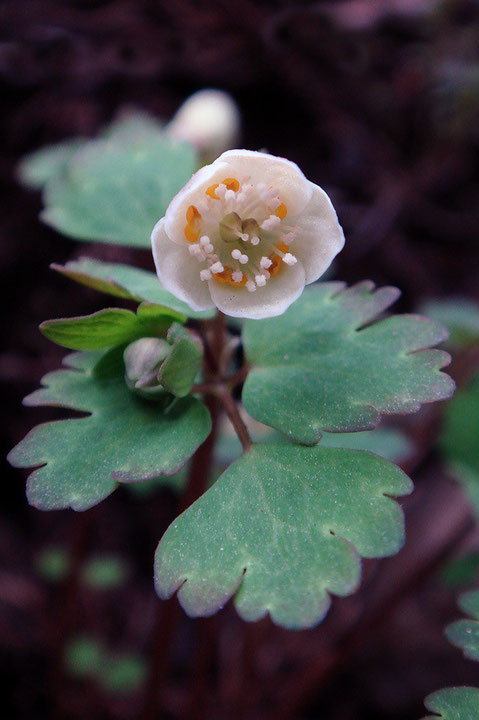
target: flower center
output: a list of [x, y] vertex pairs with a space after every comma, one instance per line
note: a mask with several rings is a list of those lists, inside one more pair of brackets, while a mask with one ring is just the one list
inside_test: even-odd
[[298, 229], [284, 223], [288, 209], [275, 188], [267, 188], [264, 183], [251, 184], [246, 177], [241, 183], [235, 178], [225, 178], [222, 183], [211, 185], [205, 192], [205, 198], [197, 206], [191, 205], [187, 208], [184, 234], [189, 243], [189, 252], [201, 263], [200, 277], [204, 282], [210, 279], [236, 287], [245, 286], [250, 293], [266, 285], [268, 280], [278, 274], [284, 265], [292, 267], [298, 260], [289, 251], [289, 245], [297, 235]]

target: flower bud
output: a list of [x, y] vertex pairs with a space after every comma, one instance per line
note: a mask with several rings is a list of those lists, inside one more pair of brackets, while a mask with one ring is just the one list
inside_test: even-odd
[[152, 337], [144, 337], [130, 344], [125, 350], [123, 355], [125, 366], [125, 381], [129, 388], [144, 397], [152, 399], [166, 395], [166, 391], [160, 384], [158, 380], [158, 374], [161, 365], [171, 350], [171, 346], [166, 340]]
[[203, 89], [190, 96], [181, 106], [168, 125], [167, 130], [172, 137], [190, 142], [200, 153], [204, 162], [210, 162], [223, 152], [235, 146], [238, 140], [240, 128], [240, 113], [236, 104], [230, 95], [222, 91], [213, 89]]

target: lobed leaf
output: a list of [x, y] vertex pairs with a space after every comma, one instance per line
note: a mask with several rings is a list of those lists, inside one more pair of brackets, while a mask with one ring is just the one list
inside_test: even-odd
[[46, 185], [44, 193], [45, 208], [41, 214], [43, 220], [60, 232], [78, 240], [99, 241], [139, 247], [150, 247], [150, 236], [155, 223], [163, 216], [170, 201], [185, 184], [197, 168], [198, 163], [195, 151], [192, 146], [169, 138], [167, 134], [146, 133], [138, 136], [134, 133], [123, 133], [120, 139], [113, 137], [91, 141], [80, 146], [69, 159], [64, 172], [59, 176], [53, 176]]
[[110, 347], [131, 342], [142, 337], [165, 337], [170, 326], [175, 321], [183, 322], [187, 319], [178, 313], [158, 306], [145, 303], [139, 306], [136, 314], [129, 310], [114, 308], [108, 308], [86, 316], [45, 321], [40, 326], [41, 333], [57, 344], [70, 349], [81, 350], [93, 350]]
[[88, 258], [80, 258], [80, 260], [67, 262], [64, 266], [54, 264], [50, 267], [63, 275], [79, 283], [113, 296], [142, 302], [143, 301], [155, 304], [171, 309], [188, 317], [205, 319], [212, 316], [215, 310], [195, 312], [185, 303], [174, 296], [162, 287], [155, 273], [139, 269], [128, 265], [116, 263], [109, 263]]
[[19, 164], [17, 170], [17, 175], [20, 182], [27, 187], [38, 190], [42, 188], [51, 178], [61, 176], [65, 171], [68, 163], [78, 149], [88, 141], [82, 138], [75, 138], [51, 145], [46, 146], [35, 152], [24, 157]]
[[401, 315], [373, 322], [398, 296], [398, 289], [387, 287], [374, 291], [373, 283], [366, 281], [349, 288], [341, 283], [324, 283], [309, 288], [283, 315], [264, 322], [250, 321], [245, 323], [244, 346], [251, 369], [243, 389], [243, 402], [248, 413], [261, 422], [276, 428], [295, 441], [310, 444], [318, 443], [322, 430], [334, 432], [357, 431], [371, 429], [379, 422], [381, 414], [406, 413], [417, 411], [422, 403], [443, 399], [451, 395], [455, 386], [451, 378], [439, 370], [450, 362], [449, 354], [441, 351], [425, 349], [447, 338], [447, 331], [437, 323], [416, 315]]
[[471, 687], [454, 687], [440, 690], [428, 696], [425, 701], [426, 708], [434, 714], [423, 719], [424, 720], [438, 720], [438, 718], [445, 720], [477, 720], [479, 716], [479, 689]]
[[459, 607], [472, 618], [459, 620], [449, 625], [446, 629], [446, 635], [449, 641], [454, 645], [462, 649], [466, 658], [473, 660], [479, 661], [479, 590], [474, 591], [462, 594], [459, 599]]
[[104, 355], [100, 351], [69, 354], [65, 361], [68, 368], [47, 374], [42, 381], [45, 387], [28, 396], [24, 401], [27, 406], [50, 405], [90, 413], [87, 417], [50, 422], [37, 426], [9, 453], [8, 460], [16, 467], [38, 467], [28, 478], [27, 495], [30, 503], [40, 509], [47, 510], [71, 507], [75, 510], [84, 510], [96, 504], [113, 492], [120, 483], [132, 483], [165, 475], [172, 475], [180, 469], [210, 433], [211, 422], [208, 411], [198, 399], [191, 397], [177, 400], [167, 413], [158, 404], [144, 400], [127, 389], [123, 376], [116, 373], [95, 375], [95, 368]]
[[269, 613], [275, 623], [290, 628], [310, 627], [320, 622], [330, 606], [330, 594], [347, 595], [356, 590], [360, 577], [360, 556], [370, 558], [390, 555], [398, 551], [404, 540], [403, 516], [398, 504], [390, 497], [410, 493], [412, 484], [400, 469], [385, 460], [367, 452], [279, 443], [255, 445], [242, 457], [231, 465], [207, 492], [171, 524], [158, 546], [155, 563], [156, 589], [161, 598], [168, 598], [178, 589], [178, 597], [186, 612], [193, 616], [214, 614], [234, 594], [237, 611], [245, 620], [254, 621]]

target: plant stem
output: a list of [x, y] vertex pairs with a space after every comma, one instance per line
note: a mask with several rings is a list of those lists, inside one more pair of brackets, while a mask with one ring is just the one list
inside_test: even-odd
[[241, 416], [236, 403], [231, 392], [223, 385], [219, 397], [226, 412], [237, 433], [245, 452], [249, 450], [252, 444], [252, 440], [248, 430]]
[[[142, 720], [155, 720], [158, 716], [157, 707], [161, 705], [161, 692], [167, 680], [169, 661], [174, 644], [178, 624], [181, 616], [177, 598], [172, 598], [165, 602], [158, 601], [155, 606], [155, 616], [149, 673], [145, 690], [145, 702], [140, 716]], [[192, 459], [188, 480], [179, 503], [179, 513], [184, 512], [206, 489], [211, 473], [220, 412], [220, 399], [216, 393], [210, 392], [204, 401], [210, 411], [212, 426], [210, 434], [203, 444], [199, 447]], [[203, 373], [206, 387], [210, 388], [215, 381], [218, 371], [218, 360], [223, 348], [225, 333], [225, 316], [219, 313], [215, 319], [206, 323], [205, 334], [211, 337], [211, 342], [205, 342], [205, 352]]]

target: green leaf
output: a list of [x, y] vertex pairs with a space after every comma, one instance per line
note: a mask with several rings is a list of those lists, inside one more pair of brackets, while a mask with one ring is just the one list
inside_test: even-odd
[[69, 572], [71, 563], [68, 553], [61, 547], [51, 547], [41, 551], [36, 558], [35, 564], [37, 572], [48, 582], [57, 583], [65, 579]]
[[236, 609], [245, 620], [254, 621], [269, 613], [275, 623], [290, 628], [310, 627], [320, 622], [328, 610], [331, 593], [342, 596], [350, 594], [357, 588], [360, 577], [360, 556], [370, 558], [390, 555], [398, 551], [404, 540], [403, 516], [398, 504], [390, 497], [410, 493], [412, 484], [401, 470], [387, 461], [367, 452], [283, 444], [255, 444], [244, 456], [231, 465], [212, 487], [170, 526], [158, 546], [155, 563], [156, 589], [161, 598], [170, 597], [177, 589], [179, 600], [188, 614], [193, 616], [214, 614], [234, 593]]
[[118, 263], [108, 263], [101, 261], [82, 257], [79, 261], [70, 261], [63, 266], [52, 263], [51, 268], [79, 283], [116, 297], [134, 300], [140, 302], [144, 301], [166, 307], [190, 317], [197, 318], [206, 318], [214, 316], [215, 310], [198, 312], [191, 310], [187, 304], [176, 298], [162, 287], [155, 273]]
[[119, 483], [131, 483], [177, 472], [209, 434], [211, 423], [208, 411], [200, 401], [192, 397], [177, 400], [173, 408], [165, 414], [157, 404], [144, 400], [128, 390], [122, 376], [95, 378], [93, 371], [102, 354], [98, 352], [74, 353], [67, 357], [65, 363], [70, 369], [56, 371], [45, 376], [43, 382], [46, 387], [31, 394], [23, 401], [30, 406], [47, 405], [63, 407], [91, 414], [87, 417], [51, 422], [37, 426], [9, 454], [9, 461], [16, 467], [38, 467], [28, 478], [27, 495], [31, 504], [43, 510], [71, 507], [76, 510], [84, 510], [96, 504], [113, 492]]
[[173, 321], [185, 322], [186, 318], [176, 312], [154, 305], [144, 304], [139, 306], [136, 314], [127, 309], [110, 308], [99, 311], [90, 315], [64, 319], [49, 320], [41, 323], [40, 330], [46, 337], [57, 344], [70, 349], [81, 350], [92, 350], [110, 347], [131, 342], [142, 337], [165, 337], [169, 328]]
[[196, 154], [192, 146], [171, 139], [166, 134], [139, 136], [125, 134], [119, 142], [114, 138], [95, 140], [82, 145], [71, 157], [63, 175], [52, 177], [45, 187], [44, 198], [45, 208], [41, 215], [43, 220], [60, 232], [78, 240], [99, 241], [131, 246], [150, 247], [150, 236], [155, 223], [163, 216], [170, 201], [189, 179], [198, 166]]
[[82, 582], [89, 588], [95, 590], [106, 590], [117, 587], [125, 582], [128, 576], [128, 568], [125, 562], [116, 556], [105, 555], [90, 558], [85, 565], [82, 571]]
[[471, 687], [454, 687], [440, 690], [428, 696], [425, 701], [425, 705], [428, 710], [435, 714], [422, 720], [438, 720], [439, 717], [443, 720], [477, 720], [479, 715], [479, 689]]
[[105, 659], [102, 647], [96, 639], [85, 636], [77, 636], [67, 644], [65, 652], [65, 664], [68, 671], [74, 676], [82, 678], [90, 676], [95, 677], [97, 673], [101, 671]]
[[441, 576], [442, 582], [449, 587], [454, 588], [469, 585], [474, 582], [478, 575], [479, 571], [479, 551], [468, 553], [461, 557], [455, 558], [445, 565], [442, 571]]
[[373, 292], [374, 283], [364, 282], [350, 288], [341, 283], [325, 283], [311, 287], [281, 316], [263, 321], [249, 321], [245, 324], [244, 343], [248, 360], [252, 367], [243, 390], [243, 402], [248, 413], [258, 420], [279, 430], [296, 441], [308, 444], [316, 444], [321, 436], [321, 429], [334, 432], [355, 431], [371, 429], [378, 423], [381, 414], [406, 413], [417, 411], [422, 403], [443, 399], [453, 394], [454, 382], [438, 370], [451, 360], [447, 353], [436, 350], [423, 350], [445, 339], [448, 333], [441, 326], [420, 316], [401, 315], [370, 323], [396, 299], [398, 290], [387, 287]]
[[461, 609], [473, 618], [459, 620], [449, 625], [446, 629], [446, 635], [449, 641], [455, 646], [463, 649], [464, 656], [469, 659], [479, 661], [479, 590], [465, 593], [460, 596], [458, 604]]
[[[379, 427], [372, 431], [368, 431], [352, 433], [322, 433], [321, 447], [334, 447], [370, 451], [392, 462], [400, 462], [411, 454], [413, 446], [408, 437], [396, 428]], [[221, 428], [215, 448], [215, 457], [217, 464], [224, 467], [241, 456], [243, 451], [239, 438], [230, 421], [226, 419]], [[243, 414], [247, 426], [254, 443], [289, 442], [288, 438], [276, 431], [255, 421]]]
[[131, 654], [125, 654], [118, 657], [110, 656], [107, 663], [105, 663], [98, 677], [99, 684], [105, 689], [111, 692], [118, 693], [131, 693], [136, 691], [143, 683], [146, 676], [147, 669], [145, 661], [139, 656]]
[[464, 487], [479, 517], [479, 378], [479, 373], [468, 386], [458, 392], [445, 409], [443, 430], [440, 440], [440, 446], [450, 470]]
[[479, 304], [470, 299], [457, 297], [443, 300], [432, 300], [424, 304], [421, 308], [421, 312], [427, 316], [443, 324], [449, 331], [448, 344], [453, 347], [461, 347], [471, 345], [479, 342]]
[[84, 145], [87, 141], [81, 138], [76, 138], [47, 146], [24, 157], [18, 166], [17, 171], [17, 175], [20, 182], [24, 185], [32, 189], [40, 189], [53, 177], [61, 176], [65, 171], [69, 161], [80, 146]]

